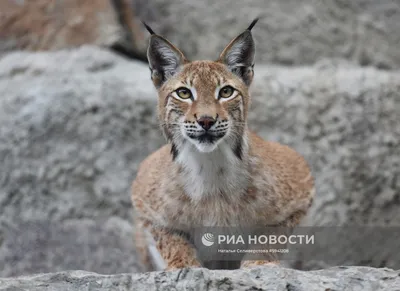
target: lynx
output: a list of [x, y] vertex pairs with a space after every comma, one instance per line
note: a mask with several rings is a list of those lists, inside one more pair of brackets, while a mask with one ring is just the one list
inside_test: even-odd
[[314, 183], [309, 167], [303, 157], [287, 146], [264, 140], [248, 129], [247, 120], [250, 101], [249, 89], [254, 73], [255, 45], [251, 31], [259, 19], [255, 19], [247, 29], [228, 44], [216, 61], [189, 61], [180, 50], [143, 23], [151, 35], [147, 54], [152, 81], [158, 92], [158, 116], [161, 128], [168, 143], [145, 159], [141, 164], [132, 187], [132, 200], [136, 215], [134, 220], [136, 233], [135, 237], [143, 262], [156, 268], [169, 270], [187, 267], [232, 268], [247, 267], [271, 263], [271, 258], [254, 261], [244, 259], [234, 266], [219, 264], [212, 265], [200, 261], [190, 237], [190, 229], [199, 226], [235, 226], [239, 225], [296, 226], [311, 205], [314, 193]]

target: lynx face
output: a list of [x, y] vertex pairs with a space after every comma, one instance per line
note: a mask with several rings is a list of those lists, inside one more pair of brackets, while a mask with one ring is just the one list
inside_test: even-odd
[[187, 142], [192, 143], [200, 152], [212, 152], [223, 140], [236, 143], [242, 136], [246, 121], [248, 97], [248, 88], [222, 64], [214, 62], [199, 61], [186, 64], [173, 80], [168, 81], [160, 91], [159, 109], [160, 116], [166, 136], [177, 146]]
[[250, 30], [258, 20], [255, 20], [248, 29], [233, 40], [224, 50], [216, 61], [188, 61], [183, 54], [167, 40], [155, 34], [150, 28], [146, 26], [152, 34], [148, 51], [148, 57], [153, 83], [158, 90], [159, 98], [159, 119], [165, 135], [172, 144], [172, 150], [174, 157], [182, 146], [188, 143], [192, 145], [200, 152], [212, 152], [221, 144], [225, 142], [230, 145], [236, 156], [240, 158], [246, 123], [249, 99], [248, 90], [253, 77], [253, 71], [255, 46]]

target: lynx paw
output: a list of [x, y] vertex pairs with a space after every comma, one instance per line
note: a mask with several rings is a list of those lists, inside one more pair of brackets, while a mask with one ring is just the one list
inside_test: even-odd
[[257, 267], [262, 265], [264, 266], [268, 265], [269, 266], [279, 266], [279, 261], [266, 261], [258, 260], [252, 261], [248, 260], [250, 261], [243, 261], [241, 264], [241, 269], [245, 269]]

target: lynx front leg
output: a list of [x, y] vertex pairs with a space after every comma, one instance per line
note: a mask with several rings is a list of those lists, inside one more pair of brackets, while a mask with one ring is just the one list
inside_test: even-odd
[[259, 254], [260, 260], [249, 260], [248, 256], [246, 255], [243, 259], [241, 263], [240, 268], [249, 268], [256, 267], [262, 265], [279, 265], [279, 261], [277, 256], [274, 254]]
[[144, 221], [140, 219], [135, 219], [135, 227], [134, 236], [136, 248], [138, 252], [139, 258], [146, 271], [157, 271], [178, 269], [188, 267], [200, 267], [201, 265], [197, 258], [195, 249], [185, 236], [179, 232], [167, 230], [169, 229], [153, 227], [150, 221]]
[[241, 266], [242, 269], [247, 268], [251, 268], [263, 265], [265, 266], [266, 265], [278, 266], [279, 265], [279, 261], [272, 261], [264, 260], [260, 260], [252, 261], [248, 260], [246, 261], [242, 261]]
[[151, 232], [155, 241], [157, 249], [161, 255], [166, 265], [166, 270], [171, 270], [184, 268], [189, 267], [201, 267], [201, 265], [197, 258], [196, 250], [193, 245], [189, 242], [187, 238], [183, 236], [178, 233], [172, 232], [168, 230], [160, 228], [152, 228]]

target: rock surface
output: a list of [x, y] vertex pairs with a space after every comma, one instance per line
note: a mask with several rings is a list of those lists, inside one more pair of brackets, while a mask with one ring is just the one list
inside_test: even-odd
[[[0, 57], [0, 267], [0, 276], [7, 276], [72, 269], [81, 269], [102, 273], [128, 273], [142, 270], [135, 264], [135, 253], [131, 239], [131, 206], [129, 189], [139, 164], [145, 156], [164, 143], [156, 118], [156, 93], [151, 84], [147, 65], [126, 60], [106, 50], [88, 46], [75, 50], [50, 53], [16, 52]], [[250, 117], [250, 128], [259, 133], [262, 137], [288, 144], [304, 155], [309, 162], [316, 178], [317, 195], [306, 224], [331, 225], [362, 224], [400, 225], [400, 181], [400, 73], [353, 66], [344, 62], [319, 62], [316, 66], [289, 68], [258, 65], [252, 90], [253, 102]], [[349, 262], [353, 265], [362, 264], [400, 268], [399, 263], [384, 255], [374, 253], [370, 261]], [[127, 259], [122, 263], [115, 263], [125, 255]], [[63, 261], [62, 254], [69, 257]], [[21, 247], [25, 252], [21, 257]]]
[[215, 59], [217, 55], [231, 39], [246, 28], [254, 17], [260, 16], [261, 20], [253, 30], [257, 44], [257, 61], [287, 65], [298, 65], [313, 64], [321, 59], [330, 58], [342, 58], [363, 66], [373, 66], [384, 69], [400, 69], [400, 53], [397, 47], [400, 42], [400, 5], [398, 1], [350, 0], [298, 0], [278, 1], [250, 0], [245, 3], [238, 1], [223, 0], [219, 1], [207, 0], [202, 1], [160, 0], [71, 0], [67, 1], [41, 0], [34, 1], [20, 0], [0, 1], [0, 52], [15, 49], [45, 50], [75, 47], [84, 44], [93, 44], [116, 48], [120, 52], [144, 60], [148, 34], [140, 23], [140, 19], [147, 21], [156, 32], [165, 36], [182, 49], [190, 59], [205, 58]]
[[400, 54], [398, 47], [400, 40], [400, 2], [389, 0], [376, 1], [372, 0], [288, 0], [284, 1], [276, 0], [267, 1], [263, 0], [236, 1], [226, 0], [215, 1], [211, 0], [197, 1], [165, 0], [133, 0], [138, 16], [142, 19], [147, 20], [155, 31], [164, 35], [186, 52], [191, 59], [202, 58], [216, 59], [217, 55], [230, 40], [248, 26], [253, 18], [258, 16], [262, 18], [253, 30], [257, 45], [257, 61], [294, 65], [312, 64], [323, 58], [344, 58], [362, 66], [371, 65], [381, 68], [396, 69], [400, 68]]
[[[1, 165], [0, 180], [0, 254], [1, 276], [65, 269], [85, 269], [102, 273], [132, 272], [139, 270], [135, 263], [132, 236], [130, 212], [131, 208], [129, 189], [139, 163], [148, 152], [157, 148], [162, 144], [155, 117], [151, 114], [155, 99], [155, 93], [151, 85], [147, 66], [129, 62], [104, 50], [92, 47], [69, 52], [45, 53], [14, 53], [0, 59], [0, 161]], [[102, 222], [113, 216], [117, 216], [116, 237], [112, 238], [111, 227], [103, 226]], [[121, 263], [114, 262], [115, 257], [132, 256]], [[62, 250], [68, 250], [68, 259], [62, 260]], [[19, 241], [24, 241], [23, 248], [26, 252], [22, 257]], [[31, 262], [29, 258], [43, 258], [44, 262]], [[42, 236], [53, 240], [46, 245]], [[112, 249], [121, 253], [112, 258]], [[76, 230], [71, 229], [73, 224], [77, 226]], [[28, 227], [30, 223], [35, 224], [33, 228]]]
[[250, 127], [266, 139], [275, 140], [291, 146], [303, 154], [311, 165], [316, 179], [317, 197], [310, 214], [310, 224], [327, 225], [400, 225], [400, 214], [398, 210], [400, 201], [400, 74], [381, 71], [371, 68], [354, 67], [345, 63], [331, 63], [321, 62], [312, 68], [308, 67], [292, 69], [286, 68], [258, 67], [252, 92], [253, 100], [252, 109], [249, 115]]
[[99, 45], [110, 45], [118, 40], [121, 33], [116, 15], [113, 10], [111, 2], [107, 0], [85, 1], [54, 1], [50, 0], [28, 1], [2, 1], [0, 5], [0, 25], [1, 29], [0, 36], [5, 47], [21, 49], [58, 49], [72, 47], [88, 43]]
[[85, 44], [89, 44], [109, 47], [120, 46], [132, 53], [141, 54], [145, 53], [145, 38], [134, 16], [133, 6], [126, 0], [71, 0], [65, 1], [43, 0], [30, 1], [10, 0], [0, 2], [0, 52], [8, 51], [16, 49], [39, 50], [56, 50], [76, 47]]
[[39, 220], [27, 222], [20, 222], [7, 227], [2, 234], [4, 240], [0, 250], [1, 276], [6, 277], [49, 271], [53, 272], [78, 269], [95, 271], [105, 274], [117, 273], [121, 271], [139, 272], [144, 270], [143, 266], [139, 265], [133, 246], [131, 222], [117, 217], [112, 218], [95, 220], [85, 218], [53, 223], [45, 220]]
[[160, 0], [76, 0], [64, 1], [42, 0], [33, 1], [19, 0], [10, 0], [0, 2], [0, 52], [15, 49], [45, 50], [75, 47], [84, 44], [94, 44], [112, 47], [125, 54], [144, 60], [148, 36], [139, 20], [146, 20], [156, 32], [165, 36], [182, 49], [190, 59], [205, 58], [215, 59], [217, 55], [230, 40], [247, 27], [253, 18], [258, 16], [262, 18], [253, 31], [258, 45], [257, 61], [287, 65], [299, 65], [312, 64], [324, 58], [341, 58], [363, 66], [373, 66], [384, 69], [400, 69], [400, 53], [397, 46], [400, 41], [400, 4], [395, 1], [354, 0], [350, 2], [345, 0], [300, 0], [278, 1], [250, 0], [245, 3], [238, 1], [223, 0], [219, 1], [206, 0], [202, 1]]
[[400, 290], [400, 272], [387, 269], [378, 269], [362, 267], [341, 267], [317, 271], [306, 272], [276, 267], [265, 267], [248, 270], [222, 271], [212, 271], [205, 269], [187, 269], [171, 272], [154, 272], [139, 274], [122, 274], [107, 276], [80, 271], [73, 271], [5, 279], [0, 279], [0, 290], [52, 291], [59, 290], [68, 290], [72, 291], [85, 290], [156, 290], [160, 291], [165, 290], [216, 290], [220, 291], [229, 290], [241, 291], [248, 290], [281, 290], [300, 291], [329, 290], [375, 291], [382, 290]]

